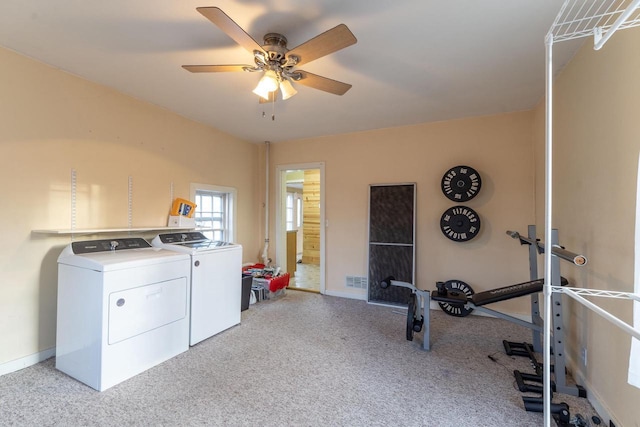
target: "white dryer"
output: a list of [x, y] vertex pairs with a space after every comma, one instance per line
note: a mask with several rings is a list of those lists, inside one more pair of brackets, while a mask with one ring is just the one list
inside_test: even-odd
[[101, 392], [189, 349], [190, 256], [154, 248], [141, 237], [73, 242], [64, 249], [58, 259], [58, 296], [56, 352], [56, 368]]
[[153, 246], [191, 255], [191, 312], [190, 345], [194, 345], [201, 341], [240, 323], [241, 317], [242, 269], [242, 249], [241, 245], [225, 242], [210, 240], [201, 232], [159, 234], [152, 241]]

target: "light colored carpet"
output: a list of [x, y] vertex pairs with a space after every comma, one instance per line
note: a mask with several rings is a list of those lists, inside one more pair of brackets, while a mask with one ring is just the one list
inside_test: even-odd
[[[476, 316], [458, 319], [434, 310], [432, 317], [432, 352], [421, 351], [418, 339], [411, 342], [405, 340], [405, 316], [394, 309], [358, 301], [289, 290], [285, 295], [255, 304], [242, 314], [241, 324], [193, 347], [187, 352], [101, 393], [94, 390], [56, 370], [52, 359], [0, 378], [0, 425], [24, 426], [369, 426], [542, 426], [542, 414], [524, 412], [520, 393], [515, 387], [512, 369], [532, 372], [527, 359], [505, 356], [501, 340], [530, 341], [530, 331], [502, 320]], [[568, 401], [572, 413], [579, 412], [590, 419], [592, 410], [585, 400], [559, 395], [553, 401]]]

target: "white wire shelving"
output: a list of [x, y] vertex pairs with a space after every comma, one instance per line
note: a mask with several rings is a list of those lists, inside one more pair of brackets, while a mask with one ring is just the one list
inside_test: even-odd
[[548, 33], [553, 35], [554, 42], [558, 42], [593, 36], [595, 49], [599, 50], [617, 30], [628, 28], [640, 25], [640, 12], [638, 8], [640, 0], [566, 0]]
[[[594, 49], [599, 50], [618, 30], [640, 26], [640, 0], [565, 0], [545, 38], [546, 50], [546, 105], [545, 120], [546, 124], [545, 137], [545, 241], [551, 242], [553, 204], [552, 203], [553, 161], [552, 107], [553, 101], [553, 44], [560, 42], [588, 37], [593, 37]], [[551, 335], [549, 318], [551, 320], [551, 296], [553, 292], [565, 294], [617, 326], [635, 338], [640, 339], [640, 331], [600, 307], [585, 297], [599, 297], [625, 299], [640, 301], [640, 295], [634, 293], [558, 287], [551, 286], [551, 263], [552, 251], [545, 251], [545, 276], [544, 299], [545, 303], [543, 397], [544, 423], [545, 427], [551, 427], [551, 373], [550, 369], [551, 351]]]
[[640, 294], [625, 292], [621, 292], [605, 290], [583, 289], [579, 288], [561, 287], [551, 286], [552, 292], [565, 294], [577, 301], [605, 319], [617, 326], [624, 331], [637, 339], [640, 339], [640, 329], [635, 328], [602, 308], [585, 297], [596, 297], [617, 299], [634, 300], [640, 302]]

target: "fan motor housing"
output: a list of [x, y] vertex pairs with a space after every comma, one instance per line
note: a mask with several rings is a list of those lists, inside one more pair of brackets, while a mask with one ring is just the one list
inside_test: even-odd
[[288, 51], [287, 47], [287, 41], [286, 37], [281, 34], [277, 33], [268, 33], [263, 37], [264, 43], [263, 48], [268, 56], [268, 60], [272, 61], [285, 62], [285, 55]]

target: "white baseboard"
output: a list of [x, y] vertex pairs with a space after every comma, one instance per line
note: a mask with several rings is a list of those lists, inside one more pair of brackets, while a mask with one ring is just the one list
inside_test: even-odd
[[598, 393], [593, 388], [590, 383], [586, 380], [582, 371], [577, 369], [576, 366], [575, 360], [567, 355], [567, 364], [574, 379], [577, 384], [581, 385], [585, 388], [587, 395], [587, 399], [603, 422], [603, 425], [609, 425], [608, 421], [611, 420], [617, 425], [621, 425], [616, 419], [612, 417], [610, 412], [606, 405], [602, 401]]
[[[531, 315], [516, 313], [505, 312], [503, 313], [510, 316], [527, 322], [531, 322]], [[494, 316], [489, 313], [482, 312], [475, 310], [470, 314], [479, 316], [497, 318]], [[437, 301], [431, 300], [430, 303], [430, 309], [433, 310], [441, 310], [441, 309]]]
[[[367, 301], [367, 294], [357, 294], [332, 291], [328, 291], [324, 293], [326, 295], [361, 300]], [[369, 303], [371, 304], [390, 307], [395, 309], [406, 310], [406, 306], [397, 305], [389, 303], [375, 301]], [[506, 312], [505, 314], [527, 322], [531, 322], [531, 315], [516, 313], [510, 313]], [[430, 300], [430, 309], [440, 311], [441, 309], [437, 301]], [[470, 315], [473, 315], [496, 318], [490, 314], [477, 311], [473, 311]]]
[[55, 356], [55, 347], [54, 347], [34, 354], [1, 364], [0, 365], [0, 376], [17, 371], [36, 364], [41, 362], [51, 357]]
[[[357, 294], [341, 292], [331, 291], [326, 291], [324, 295], [340, 297], [361, 300], [367, 301], [367, 294]], [[529, 315], [517, 313], [507, 313], [506, 314], [519, 319], [527, 322], [531, 322], [531, 316]], [[400, 305], [398, 305], [376, 301], [374, 302], [370, 302], [370, 304], [385, 306], [396, 309], [405, 309], [407, 308]], [[430, 310], [441, 310], [440, 306], [439, 306], [437, 301], [430, 300]], [[473, 311], [470, 315], [474, 315], [488, 317], [495, 317], [488, 313], [481, 312], [477, 311]]]
[[324, 295], [331, 296], [346, 298], [366, 301], [368, 299], [367, 298], [366, 294], [358, 294], [343, 292], [329, 291], [325, 291]]

